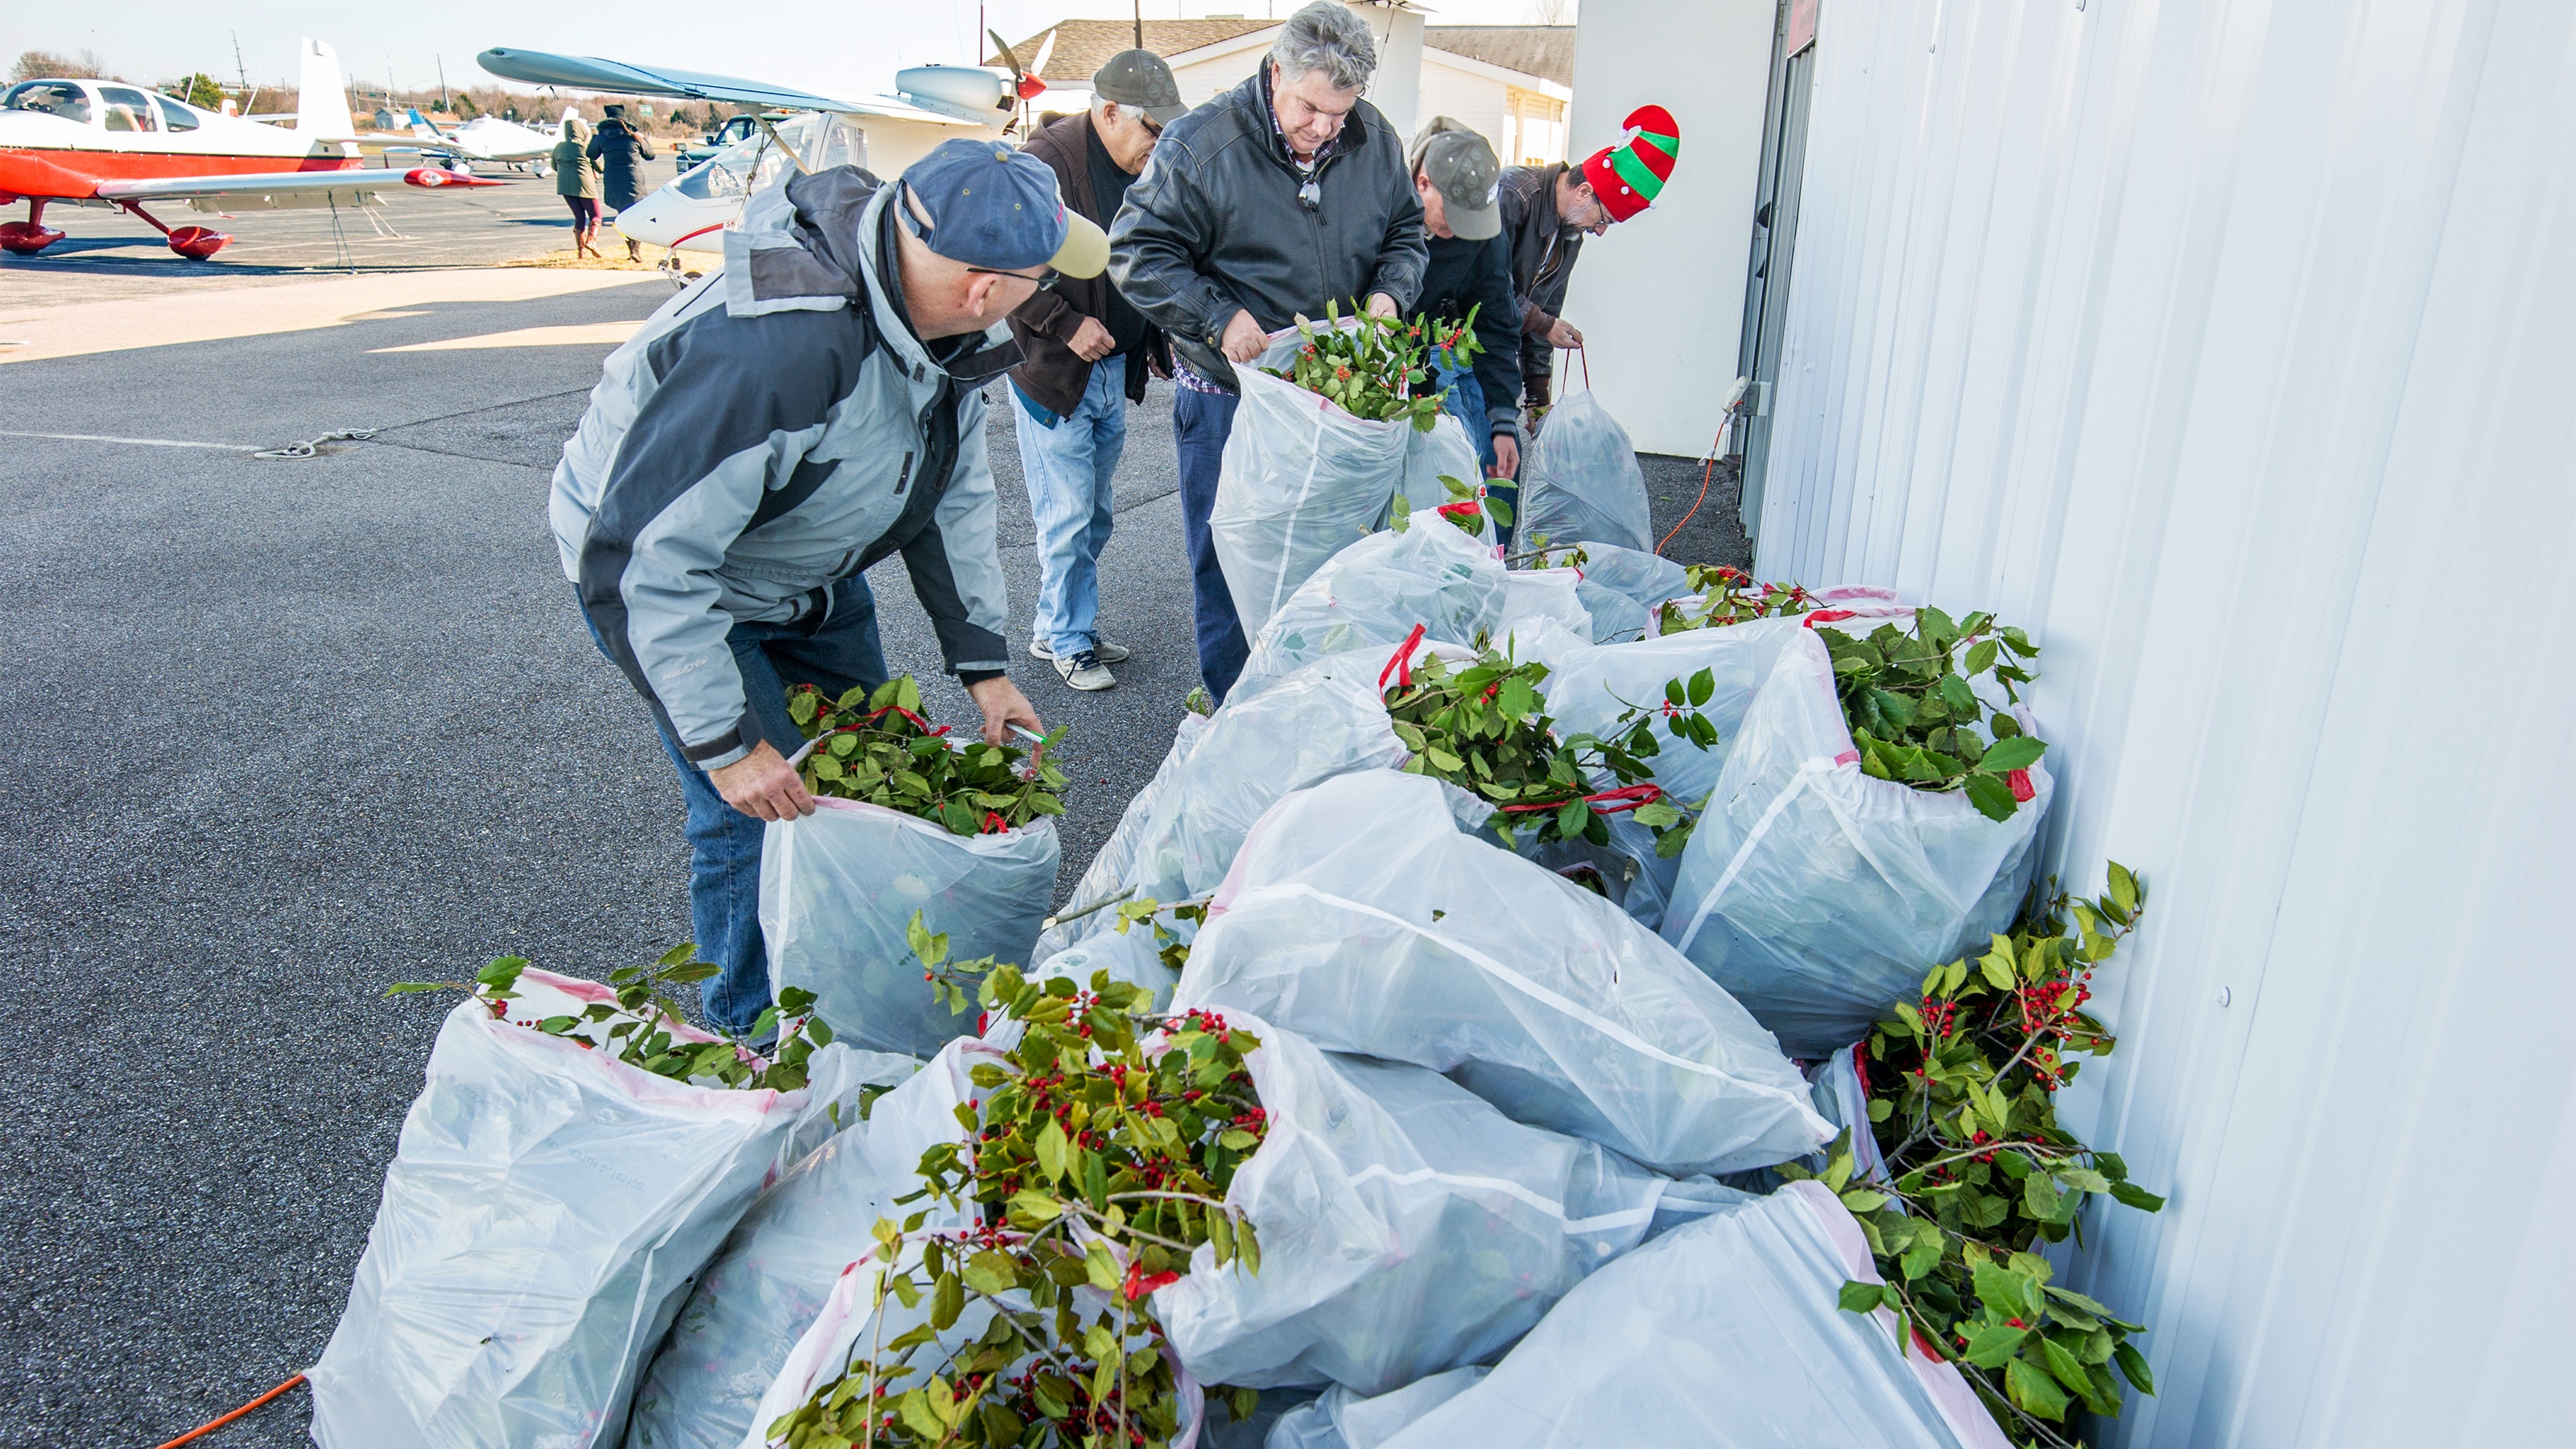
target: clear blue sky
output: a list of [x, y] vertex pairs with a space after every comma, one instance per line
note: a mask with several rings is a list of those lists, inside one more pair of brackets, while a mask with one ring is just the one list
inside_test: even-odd
[[[21, 0], [0, 23], [0, 65], [25, 50], [95, 51], [112, 73], [150, 84], [202, 69], [228, 83], [235, 77], [234, 35], [253, 84], [293, 83], [297, 37], [310, 34], [335, 47], [354, 82], [411, 89], [436, 85], [442, 56], [450, 85], [490, 83], [472, 57], [493, 45], [589, 55], [743, 76], [830, 93], [884, 91], [902, 66], [979, 60], [973, 0], [861, 0], [843, 5], [670, 3], [654, 0], [533, 7], [496, 0], [454, 0], [406, 7], [297, 0], [242, 0], [220, 7], [166, 0], [87, 0], [77, 6]], [[1121, 0], [989, 0], [986, 23], [1014, 41], [1064, 17], [1129, 15]], [[1539, 0], [1416, 0], [1433, 24], [1524, 24], [1533, 22]], [[1146, 19], [1285, 13], [1303, 0], [1145, 0]]]

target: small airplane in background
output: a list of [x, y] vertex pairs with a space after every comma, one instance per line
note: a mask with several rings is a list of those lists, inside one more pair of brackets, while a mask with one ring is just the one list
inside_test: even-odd
[[366, 168], [358, 150], [336, 52], [309, 37], [302, 42], [301, 95], [292, 129], [214, 113], [131, 85], [88, 78], [39, 78], [17, 83], [0, 96], [0, 205], [26, 201], [28, 219], [0, 224], [0, 250], [34, 256], [66, 235], [42, 223], [50, 203], [121, 208], [161, 231], [173, 252], [193, 260], [208, 259], [232, 239], [203, 226], [168, 227], [144, 209], [144, 202], [185, 201], [201, 213], [375, 203], [377, 192], [402, 185], [431, 191], [503, 185], [439, 168]]
[[486, 114], [455, 128], [443, 130], [422, 116], [416, 107], [406, 109], [411, 135], [417, 144], [389, 144], [381, 149], [390, 152], [413, 152], [510, 165], [544, 176], [550, 174], [549, 157], [566, 132], [564, 126], [578, 115], [577, 108], [566, 106], [562, 119], [549, 133]]
[[930, 65], [905, 69], [896, 76], [897, 95], [841, 100], [764, 82], [690, 71], [643, 67], [612, 60], [494, 48], [477, 57], [482, 69], [503, 79], [607, 93], [733, 103], [761, 108], [761, 115], [732, 117], [717, 135], [733, 137], [708, 157], [616, 216], [616, 230], [629, 238], [678, 250], [721, 252], [721, 231], [738, 219], [747, 197], [778, 182], [787, 171], [808, 172], [842, 164], [882, 166], [890, 176], [955, 134], [1000, 136], [1026, 102], [1045, 89], [1044, 81], [1012, 64], [1009, 78], [982, 67]]

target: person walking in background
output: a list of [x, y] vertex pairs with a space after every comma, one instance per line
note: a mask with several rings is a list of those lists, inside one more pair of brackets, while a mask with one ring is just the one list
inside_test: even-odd
[[[641, 162], [658, 159], [649, 137], [626, 120], [623, 105], [605, 106], [604, 117], [586, 149], [586, 155], [600, 164], [602, 205], [610, 217], [638, 202], [647, 190], [642, 180]], [[625, 238], [629, 261], [641, 261], [639, 245], [633, 238]]]
[[1508, 169], [1502, 175], [1499, 196], [1503, 228], [1510, 250], [1513, 287], [1521, 321], [1521, 369], [1525, 401], [1535, 413], [1549, 406], [1554, 349], [1582, 347], [1583, 333], [1560, 317], [1571, 272], [1585, 235], [1598, 236], [1652, 205], [1669, 178], [1678, 153], [1678, 125], [1663, 107], [1640, 106], [1625, 119], [1621, 139], [1574, 166], [1564, 163]]
[[899, 553], [943, 657], [982, 715], [984, 741], [1004, 744], [1013, 725], [1043, 732], [1038, 715], [1007, 676], [1009, 616], [986, 439], [984, 386], [1017, 359], [1001, 321], [1055, 278], [1096, 276], [1106, 263], [1106, 237], [1062, 205], [1048, 167], [1004, 145], [949, 139], [886, 185], [852, 165], [801, 174], [750, 197], [734, 234], [760, 264], [713, 273], [660, 309], [613, 355], [554, 474], [549, 521], [594, 640], [646, 701], [681, 784], [692, 851], [691, 910], [699, 956], [720, 968], [702, 989], [710, 1021], [744, 1036], [771, 1000], [758, 904], [764, 821], [794, 820], [817, 809], [787, 758], [802, 746], [783, 687], [810, 681], [832, 695], [887, 679], [866, 569]]
[[564, 199], [573, 218], [577, 256], [600, 257], [593, 244], [599, 219], [600, 178], [598, 169], [585, 150], [586, 123], [576, 117], [567, 117], [562, 124], [562, 138], [551, 152], [550, 165], [555, 174], [557, 193]]
[[[1104, 640], [1098, 632], [1098, 560], [1114, 528], [1113, 478], [1124, 449], [1127, 407], [1144, 399], [1148, 371], [1171, 376], [1168, 341], [1104, 278], [1074, 279], [1037, 294], [1012, 315], [1011, 324], [1026, 360], [1010, 374], [1014, 421], [1037, 540], [1042, 579], [1029, 649], [1076, 691], [1105, 690], [1117, 682], [1108, 666], [1130, 657], [1127, 647]], [[1116, 216], [1136, 174], [1143, 169], [1163, 126], [1185, 113], [1172, 72], [1160, 56], [1139, 48], [1116, 54], [1094, 74], [1091, 109], [1054, 121], [1030, 139], [1024, 150], [1052, 168], [1067, 206], [1104, 227]]]
[[[1516, 479], [1519, 465], [1520, 326], [1496, 196], [1501, 167], [1488, 141], [1453, 118], [1440, 115], [1418, 131], [1409, 156], [1415, 189], [1423, 207], [1428, 261], [1415, 311], [1454, 324], [1473, 314], [1478, 353], [1463, 367], [1446, 350], [1434, 356], [1446, 410], [1459, 418], [1477, 444], [1487, 480]], [[1491, 491], [1516, 509], [1517, 488], [1489, 485]], [[1502, 525], [1498, 536], [1508, 544], [1511, 530]]]
[[1170, 336], [1176, 363], [1174, 422], [1201, 674], [1212, 696], [1222, 702], [1250, 652], [1209, 532], [1223, 452], [1239, 399], [1231, 364], [1258, 358], [1270, 332], [1358, 300], [1370, 314], [1395, 317], [1415, 301], [1425, 264], [1421, 203], [1407, 180], [1402, 139], [1362, 94], [1377, 64], [1374, 39], [1365, 21], [1333, 0], [1317, 0], [1292, 14], [1253, 77], [1169, 125], [1111, 228], [1110, 276], [1127, 301]]

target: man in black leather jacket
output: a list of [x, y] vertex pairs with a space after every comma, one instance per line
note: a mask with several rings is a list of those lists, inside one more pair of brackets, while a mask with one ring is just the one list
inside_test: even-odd
[[1374, 43], [1365, 22], [1332, 0], [1318, 0], [1292, 15], [1255, 76], [1169, 125], [1111, 228], [1110, 276], [1130, 304], [1169, 335], [1177, 363], [1174, 421], [1202, 677], [1220, 702], [1244, 665], [1249, 649], [1208, 534], [1221, 460], [1238, 397], [1231, 364], [1257, 358], [1269, 332], [1289, 327], [1298, 315], [1321, 318], [1329, 301], [1391, 317], [1413, 305], [1425, 266], [1422, 208], [1410, 180], [1400, 136], [1361, 94], [1376, 63]]

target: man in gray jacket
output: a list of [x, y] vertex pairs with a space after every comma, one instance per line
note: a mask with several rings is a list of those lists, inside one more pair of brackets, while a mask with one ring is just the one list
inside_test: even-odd
[[983, 738], [1001, 744], [1010, 725], [1041, 728], [1032, 708], [1007, 677], [1005, 584], [996, 546], [995, 488], [985, 453], [983, 385], [1019, 359], [1002, 320], [1057, 275], [1097, 276], [1107, 257], [1101, 230], [1063, 207], [1048, 167], [1003, 145], [962, 139], [946, 142], [888, 187], [854, 167], [828, 168], [756, 195], [726, 238], [726, 264], [667, 304], [613, 355], [556, 473], [549, 515], [594, 638], [649, 704], [688, 803], [693, 923], [701, 956], [721, 969], [703, 988], [709, 1019], [738, 1035], [752, 1028], [770, 997], [757, 904], [763, 822], [811, 815], [815, 806], [786, 760], [803, 742], [784, 705], [784, 687], [811, 681], [833, 695], [886, 678], [863, 569], [899, 552], [945, 657], [983, 714]]
[[1110, 275], [1125, 299], [1169, 335], [1176, 361], [1175, 432], [1186, 535], [1193, 570], [1197, 641], [1203, 680], [1221, 702], [1248, 658], [1248, 646], [1208, 533], [1221, 462], [1238, 398], [1232, 365], [1258, 357], [1268, 333], [1325, 313], [1328, 301], [1390, 317], [1413, 305], [1425, 266], [1422, 208], [1410, 180], [1401, 138], [1361, 94], [1377, 64], [1373, 37], [1363, 19], [1331, 0], [1317, 0], [1291, 15], [1255, 76], [1169, 125], [1111, 227]]

